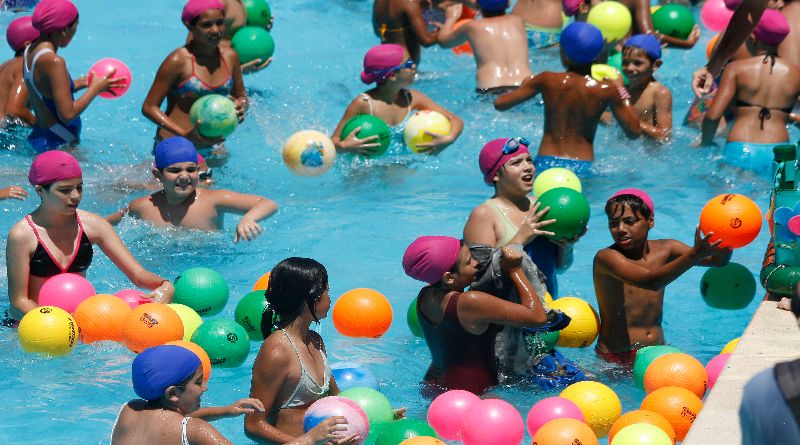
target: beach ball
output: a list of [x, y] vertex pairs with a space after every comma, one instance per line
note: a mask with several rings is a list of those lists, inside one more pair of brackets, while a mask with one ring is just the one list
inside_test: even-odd
[[695, 25], [694, 17], [692, 13], [686, 6], [679, 4], [665, 4], [652, 14], [653, 27], [660, 33], [681, 39], [686, 39], [691, 33]]
[[720, 352], [720, 354], [729, 354], [733, 353], [734, 350], [738, 344], [741, 339], [741, 337], [732, 340], [727, 343]]
[[670, 423], [661, 415], [652, 411], [644, 410], [635, 410], [624, 414], [613, 424], [608, 437], [609, 443], [615, 443], [614, 441], [616, 434], [630, 425], [639, 424], [648, 424], [662, 430], [667, 436], [670, 441], [669, 443], [674, 445], [676, 441], [675, 433]]
[[420, 325], [417, 310], [417, 300], [418, 299], [414, 298], [408, 308], [406, 320], [410, 331], [415, 337], [424, 338], [424, 334]]
[[363, 139], [373, 136], [377, 136], [377, 140], [371, 141], [371, 143], [379, 143], [381, 146], [369, 149], [371, 152], [370, 156], [380, 156], [386, 152], [391, 142], [391, 131], [388, 125], [382, 120], [375, 116], [364, 114], [360, 114], [349, 119], [343, 126], [340, 136], [342, 140], [346, 139], [350, 133], [358, 127], [362, 127], [356, 135], [356, 138]]
[[586, 422], [584, 416], [580, 409], [575, 403], [568, 399], [560, 397], [547, 397], [534, 404], [528, 413], [526, 421], [527, 429], [530, 436], [534, 437], [539, 429], [544, 425], [553, 420], [565, 418], [574, 419], [582, 423]]
[[664, 387], [656, 390], [646, 396], [642, 402], [640, 408], [658, 413], [662, 416], [670, 423], [673, 428], [678, 441], [683, 441], [697, 415], [702, 408], [703, 404], [701, 400], [692, 392], [684, 388], [676, 387]]
[[70, 273], [62, 273], [51, 277], [43, 284], [39, 292], [38, 303], [43, 306], [56, 306], [70, 313], [74, 311], [80, 302], [92, 296], [97, 294], [92, 284], [81, 275]]
[[379, 384], [376, 378], [369, 368], [358, 363], [350, 362], [335, 362], [330, 365], [332, 373], [338, 387], [342, 392], [352, 388], [361, 387], [371, 388], [375, 390], [379, 390]]
[[581, 193], [571, 188], [563, 187], [557, 187], [546, 192], [539, 196], [540, 209], [550, 206], [550, 210], [543, 216], [543, 219], [555, 219], [555, 222], [542, 228], [542, 230], [550, 231], [555, 233], [553, 239], [558, 240], [571, 239], [583, 232], [588, 223], [590, 215], [590, 210], [588, 201]]
[[177, 303], [166, 304], [175, 311], [179, 316], [183, 324], [184, 331], [183, 340], [190, 341], [191, 338], [194, 332], [203, 321], [199, 314], [191, 308], [185, 305]]
[[358, 404], [365, 412], [371, 424], [375, 424], [388, 423], [394, 421], [394, 411], [387, 397], [375, 389], [368, 387], [354, 387], [341, 392], [339, 396], [352, 400]]
[[704, 396], [707, 389], [708, 378], [703, 364], [690, 355], [683, 353], [670, 353], [657, 358], [652, 362], [645, 372], [644, 381], [645, 390], [648, 394], [659, 388], [671, 386], [681, 387], [691, 391], [700, 398]]
[[700, 285], [701, 294], [705, 303], [712, 308], [735, 310], [746, 308], [754, 299], [756, 292], [756, 281], [751, 272], [745, 266], [730, 261], [727, 265], [709, 268], [703, 275]]
[[706, 47], [706, 54], [707, 60], [710, 60], [713, 52], [721, 34], [715, 34], [709, 41]]
[[334, 326], [341, 334], [351, 337], [364, 337], [377, 338], [384, 334], [390, 327], [392, 320], [392, 308], [387, 298], [375, 290], [364, 288], [358, 288], [349, 291], [342, 295], [334, 304], [332, 317]]
[[701, 23], [708, 29], [715, 32], [722, 32], [727, 26], [733, 14], [733, 12], [726, 7], [724, 0], [707, 0], [703, 5], [700, 12]]
[[236, 307], [234, 317], [235, 321], [245, 329], [251, 341], [263, 341], [264, 337], [261, 328], [261, 321], [267, 306], [267, 303], [263, 289], [246, 294], [239, 302]]
[[617, 53], [610, 54], [607, 60], [607, 65], [615, 69], [622, 77], [624, 85], [630, 85], [630, 81], [627, 76], [622, 69], [622, 52], [615, 52]]
[[151, 299], [147, 298], [145, 293], [140, 290], [136, 289], [125, 289], [114, 293], [114, 295], [122, 300], [128, 304], [131, 309], [135, 308], [141, 304], [151, 302]]
[[744, 195], [736, 194], [724, 194], [711, 199], [703, 208], [700, 215], [700, 229], [705, 235], [713, 230], [714, 234], [710, 240], [712, 242], [722, 238], [721, 247], [739, 248], [748, 244], [756, 238], [762, 226], [762, 216], [759, 208], [753, 201]]
[[229, 98], [225, 96], [216, 94], [210, 94], [201, 97], [194, 101], [190, 109], [189, 115], [192, 127], [199, 122], [198, 131], [202, 136], [209, 137], [228, 137], [234, 132], [239, 123], [239, 119], [234, 102]]
[[644, 377], [647, 369], [654, 360], [666, 354], [683, 352], [676, 347], [667, 345], [656, 345], [654, 346], [649, 346], [639, 349], [636, 353], [633, 370], [634, 381], [640, 389], [644, 389]]
[[592, 64], [590, 72], [592, 78], [598, 81], [611, 81], [615, 80], [620, 77], [620, 72], [615, 68], [609, 65], [605, 64]]
[[78, 329], [77, 324], [71, 315], [63, 309], [53, 306], [40, 306], [30, 311], [21, 318], [17, 331], [20, 345], [25, 352], [39, 353], [54, 356], [60, 356], [68, 354], [73, 350], [78, 338]]
[[398, 445], [446, 445], [444, 442], [434, 437], [428, 436], [417, 436], [412, 438], [405, 440]]
[[594, 25], [601, 31], [606, 42], [610, 42], [618, 40], [627, 35], [631, 28], [632, 18], [630, 11], [626, 6], [619, 2], [613, 1], [604, 1], [592, 7], [586, 19], [587, 23]]
[[552, 304], [554, 300], [552, 296], [549, 292], [545, 291], [545, 293], [543, 297], [542, 298], [545, 303], [546, 307], [550, 308], [550, 304]]
[[578, 192], [582, 192], [582, 185], [580, 180], [575, 173], [568, 169], [558, 167], [548, 169], [536, 175], [533, 185], [533, 192], [534, 196], [540, 196], [548, 191], [559, 187], [572, 189]]
[[175, 290], [173, 302], [186, 305], [193, 309], [201, 316], [213, 315], [222, 311], [227, 303], [229, 295], [229, 288], [227, 282], [223, 276], [214, 270], [202, 267], [195, 267], [183, 271], [176, 279], [174, 283]]
[[271, 271], [262, 275], [254, 284], [251, 291], [255, 291], [259, 290], [264, 291], [268, 289], [269, 282]]
[[88, 85], [92, 84], [95, 78], [102, 78], [112, 73], [113, 70], [116, 70], [111, 78], [123, 79], [122, 86], [120, 87], [111, 88], [110, 91], [106, 91], [99, 93], [99, 97], [114, 99], [122, 96], [127, 92], [131, 85], [132, 79], [132, 73], [126, 64], [119, 60], [112, 58], [105, 58], [98, 61], [91, 67], [87, 76]]
[[264, 0], [243, 0], [242, 2], [246, 8], [247, 16], [247, 25], [265, 28], [269, 25], [271, 18], [271, 9], [268, 3]]
[[428, 408], [427, 417], [428, 422], [440, 437], [446, 440], [460, 440], [459, 432], [461, 420], [464, 414], [474, 405], [482, 401], [478, 396], [468, 391], [462, 390], [451, 390], [443, 393], [436, 397]]
[[644, 423], [638, 423], [626, 427], [619, 431], [613, 442], [610, 442], [611, 445], [673, 445], [675, 442], [663, 430], [656, 426]]
[[558, 418], [549, 421], [541, 426], [533, 436], [533, 445], [573, 445], [577, 444], [586, 445], [597, 445], [599, 442], [592, 428], [582, 421], [572, 418]]
[[622, 411], [620, 399], [612, 389], [601, 383], [593, 381], [582, 381], [570, 385], [560, 393], [560, 397], [568, 399], [578, 406], [586, 419], [586, 424], [590, 426], [598, 438], [606, 437], [613, 423], [619, 418]]
[[210, 358], [206, 352], [198, 345], [189, 341], [181, 340], [174, 340], [165, 344], [180, 346], [190, 350], [196, 354], [200, 359], [202, 364], [203, 374], [203, 381], [207, 383], [211, 375], [212, 367]]
[[549, 306], [552, 309], [560, 310], [571, 318], [569, 325], [560, 331], [557, 344], [564, 347], [585, 347], [590, 346], [594, 342], [598, 335], [599, 323], [599, 317], [592, 307], [585, 301], [576, 297], [562, 297], [553, 301]]
[[336, 150], [334, 145], [328, 136], [320, 132], [312, 130], [305, 130], [293, 134], [286, 142], [283, 147], [282, 153], [285, 164], [295, 173], [302, 176], [318, 176], [323, 174], [333, 165], [336, 155]]
[[405, 418], [386, 424], [382, 429], [376, 440], [375, 445], [398, 445], [410, 439], [417, 437], [432, 437], [437, 434], [430, 425], [421, 420], [409, 418]]
[[409, 149], [416, 153], [420, 152], [425, 147], [418, 147], [418, 144], [426, 143], [432, 141], [433, 137], [428, 134], [446, 135], [450, 133], [451, 129], [451, 125], [449, 119], [439, 112], [431, 110], [420, 110], [408, 119], [404, 132], [404, 140]]
[[275, 44], [270, 32], [261, 27], [255, 26], [247, 26], [238, 30], [231, 39], [231, 47], [235, 50], [239, 57], [241, 64], [245, 64], [254, 60], [260, 59], [262, 63], [272, 57], [275, 51]]
[[730, 354], [719, 354], [713, 358], [706, 364], [705, 369], [708, 376], [708, 387], [709, 391], [713, 388], [719, 376], [724, 369], [730, 357]]
[[234, 321], [223, 319], [214, 319], [205, 322], [199, 326], [192, 337], [191, 342], [195, 343], [205, 350], [209, 357], [212, 365], [227, 368], [234, 368], [240, 366], [247, 358], [250, 348], [249, 340], [246, 330]]
[[[473, 50], [470, 43], [467, 40], [466, 42], [451, 48], [452, 52], [458, 55], [466, 54], [469, 55], [473, 55]], [[468, 22], [472, 21], [472, 18], [462, 18], [455, 23], [453, 27], [453, 31], [455, 31]], [[470, 8], [467, 8], [465, 5], [462, 9], [467, 10]]]
[[303, 420], [303, 431], [307, 432], [312, 429], [321, 422], [333, 416], [341, 416], [345, 417], [347, 421], [346, 430], [336, 432], [337, 437], [345, 437], [356, 433], [360, 438], [356, 443], [362, 445], [370, 430], [370, 424], [366, 415], [357, 404], [346, 398], [335, 396], [330, 396], [318, 400], [311, 404], [306, 411]]
[[524, 425], [522, 417], [513, 405], [499, 399], [485, 399], [474, 404], [462, 415], [459, 432], [460, 437], [464, 445], [518, 445], [524, 437]]
[[171, 341], [183, 339], [184, 330], [183, 324], [179, 315], [171, 308], [165, 304], [155, 303], [145, 303], [131, 310], [123, 323], [122, 332], [123, 343], [132, 351], [138, 353], [150, 347], [161, 345]]
[[90, 343], [101, 340], [122, 341], [122, 326], [131, 309], [126, 303], [114, 295], [99, 294], [88, 298], [80, 303], [74, 311], [73, 316], [79, 328], [80, 338], [84, 343]]

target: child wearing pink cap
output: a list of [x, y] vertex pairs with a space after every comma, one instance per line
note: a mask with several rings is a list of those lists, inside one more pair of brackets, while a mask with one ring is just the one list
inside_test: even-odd
[[0, 127], [17, 124], [30, 126], [35, 124], [35, 117], [28, 107], [28, 92], [23, 79], [22, 72], [23, 54], [24, 48], [39, 37], [39, 31], [34, 28], [32, 24], [31, 16], [25, 16], [14, 19], [6, 28], [6, 37], [9, 45], [16, 56], [0, 65]]
[[703, 123], [701, 145], [712, 146], [718, 123], [729, 104], [733, 102], [736, 108], [734, 123], [728, 135], [723, 151], [723, 159], [729, 164], [765, 175], [771, 175], [773, 155], [772, 146], [789, 144], [789, 135], [786, 126], [795, 103], [800, 95], [800, 68], [778, 56], [778, 46], [790, 32], [788, 21], [779, 11], [767, 9], [746, 44], [753, 57], [729, 63], [724, 72], [713, 104], [706, 114]]
[[710, 242], [711, 233], [703, 235], [698, 227], [695, 232], [695, 241], [692, 247], [673, 239], [648, 240], [648, 232], [654, 225], [654, 205], [652, 199], [642, 190], [630, 188], [618, 191], [607, 201], [605, 208], [613, 244], [597, 252], [594, 258], [594, 285], [600, 312], [599, 338], [595, 349], [597, 354], [607, 361], [631, 367], [637, 350], [644, 346], [665, 344], [665, 339], [662, 324], [665, 287], [693, 266], [721, 266], [727, 264], [733, 251], [718, 247], [722, 240]]
[[457, 116], [441, 106], [420, 91], [408, 88], [417, 76], [415, 62], [406, 56], [404, 49], [398, 44], [383, 44], [371, 48], [366, 54], [364, 60], [364, 69], [361, 74], [361, 80], [366, 84], [377, 83], [375, 87], [357, 96], [346, 109], [331, 138], [339, 152], [369, 155], [378, 145], [376, 135], [361, 139], [356, 136], [362, 127], [357, 127], [343, 139], [340, 137], [343, 125], [352, 117], [363, 114], [376, 116], [385, 122], [391, 128], [391, 147], [397, 152], [404, 146], [403, 137], [406, 123], [415, 110], [431, 110], [439, 112], [449, 119], [451, 126], [450, 134], [444, 135], [435, 135], [432, 141], [418, 145], [421, 153], [437, 154], [454, 142], [462, 132], [464, 122]]

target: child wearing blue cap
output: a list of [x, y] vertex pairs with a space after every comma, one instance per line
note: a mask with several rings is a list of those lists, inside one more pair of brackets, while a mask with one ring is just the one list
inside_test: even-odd
[[622, 70], [631, 82], [627, 88], [631, 96], [631, 100], [640, 120], [640, 126], [642, 133], [649, 137], [659, 140], [664, 140], [670, 138], [672, 127], [672, 93], [666, 86], [654, 79], [653, 74], [661, 65], [661, 46], [659, 41], [655, 36], [647, 34], [637, 34], [628, 39], [623, 45], [622, 58]]

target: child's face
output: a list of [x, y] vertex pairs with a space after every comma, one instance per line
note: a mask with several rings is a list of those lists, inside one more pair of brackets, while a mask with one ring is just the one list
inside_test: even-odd
[[609, 229], [616, 246], [624, 250], [639, 248], [647, 239], [648, 232], [653, 226], [653, 220], [652, 216], [645, 219], [641, 213], [635, 212], [627, 205], [617, 205], [608, 216]]
[[469, 249], [466, 245], [462, 245], [460, 250], [457, 262], [457, 270], [456, 279], [458, 283], [463, 284], [464, 288], [473, 282], [477, 273], [477, 261], [472, 256]]
[[636, 49], [629, 49], [624, 51], [622, 61], [622, 70], [629, 79], [632, 85], [636, 85], [650, 80], [654, 71], [655, 71], [657, 62], [653, 63], [644, 51]]
[[203, 381], [203, 373], [202, 366], [199, 366], [191, 378], [187, 382], [185, 385], [176, 388], [179, 396], [178, 405], [182, 412], [187, 413], [193, 412], [200, 408], [202, 394], [208, 389]]
[[331, 300], [329, 294], [329, 289], [326, 289], [319, 298], [315, 304], [314, 308], [317, 319], [321, 320], [327, 317], [331, 306]]
[[498, 177], [507, 186], [518, 189], [527, 194], [532, 190], [535, 171], [531, 155], [527, 153], [523, 153], [508, 160], [503, 166], [498, 173]]
[[193, 162], [183, 162], [170, 165], [166, 167], [157, 175], [163, 185], [165, 193], [174, 194], [181, 196], [188, 196], [195, 191], [199, 180], [198, 173], [199, 169], [197, 164]]

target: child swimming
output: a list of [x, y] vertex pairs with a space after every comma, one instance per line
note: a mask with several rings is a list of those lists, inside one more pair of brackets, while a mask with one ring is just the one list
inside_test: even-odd
[[22, 74], [23, 55], [24, 49], [39, 37], [41, 33], [32, 26], [32, 16], [24, 16], [13, 20], [8, 26], [6, 32], [6, 37], [9, 45], [15, 53], [14, 57], [0, 65], [0, 127], [5, 127], [9, 125], [20, 124], [29, 126], [35, 124], [35, 117], [28, 107], [28, 92]]
[[630, 82], [627, 88], [631, 95], [631, 101], [639, 116], [641, 132], [649, 137], [659, 140], [665, 140], [670, 137], [672, 129], [672, 94], [668, 87], [654, 79], [653, 74], [661, 65], [661, 47], [657, 38], [651, 35], [643, 34], [637, 34], [628, 39], [623, 45], [622, 68]]

